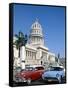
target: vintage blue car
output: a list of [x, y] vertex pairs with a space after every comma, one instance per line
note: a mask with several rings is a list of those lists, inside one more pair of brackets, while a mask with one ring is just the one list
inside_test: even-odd
[[62, 81], [62, 80], [65, 76], [65, 69], [62, 67], [52, 67], [46, 71], [42, 74], [42, 78], [43, 80], [51, 82], [52, 81], [58, 81], [60, 84]]

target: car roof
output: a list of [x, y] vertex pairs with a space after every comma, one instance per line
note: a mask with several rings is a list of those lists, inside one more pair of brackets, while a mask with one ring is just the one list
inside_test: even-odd
[[28, 67], [35, 67], [33, 68], [38, 67], [44, 67], [41, 65], [32, 65]]

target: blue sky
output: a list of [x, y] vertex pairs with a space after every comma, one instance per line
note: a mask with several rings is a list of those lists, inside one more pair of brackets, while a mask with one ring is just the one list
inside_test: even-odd
[[14, 7], [14, 23], [13, 21], [14, 29], [13, 27], [14, 31], [14, 34], [19, 32], [20, 31], [21, 31], [25, 34], [29, 35], [29, 31], [30, 33], [32, 23], [36, 20], [37, 17], [39, 22], [42, 26], [44, 35], [45, 42], [45, 46], [49, 48], [50, 50], [51, 51], [55, 53], [57, 55], [59, 52], [60, 54], [60, 56], [64, 57], [65, 49], [65, 8], [63, 7], [59, 7], [43, 6], [37, 6], [25, 5], [15, 4]]

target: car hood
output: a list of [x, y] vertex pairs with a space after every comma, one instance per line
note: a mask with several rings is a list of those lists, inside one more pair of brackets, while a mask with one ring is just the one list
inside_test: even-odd
[[58, 75], [58, 71], [46, 71], [46, 73], [45, 71], [43, 75], [47, 77], [55, 77], [56, 75], [57, 73]]
[[31, 71], [22, 71], [21, 73], [22, 77], [24, 75], [29, 75], [33, 72]]

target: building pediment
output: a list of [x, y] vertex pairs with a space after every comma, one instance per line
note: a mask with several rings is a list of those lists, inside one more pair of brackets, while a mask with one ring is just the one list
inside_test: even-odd
[[38, 49], [42, 49], [48, 51], [50, 50], [46, 47], [41, 45], [40, 45], [36, 48]]
[[27, 49], [30, 50], [37, 51], [37, 49], [31, 45], [27, 44], [26, 47], [26, 51]]

